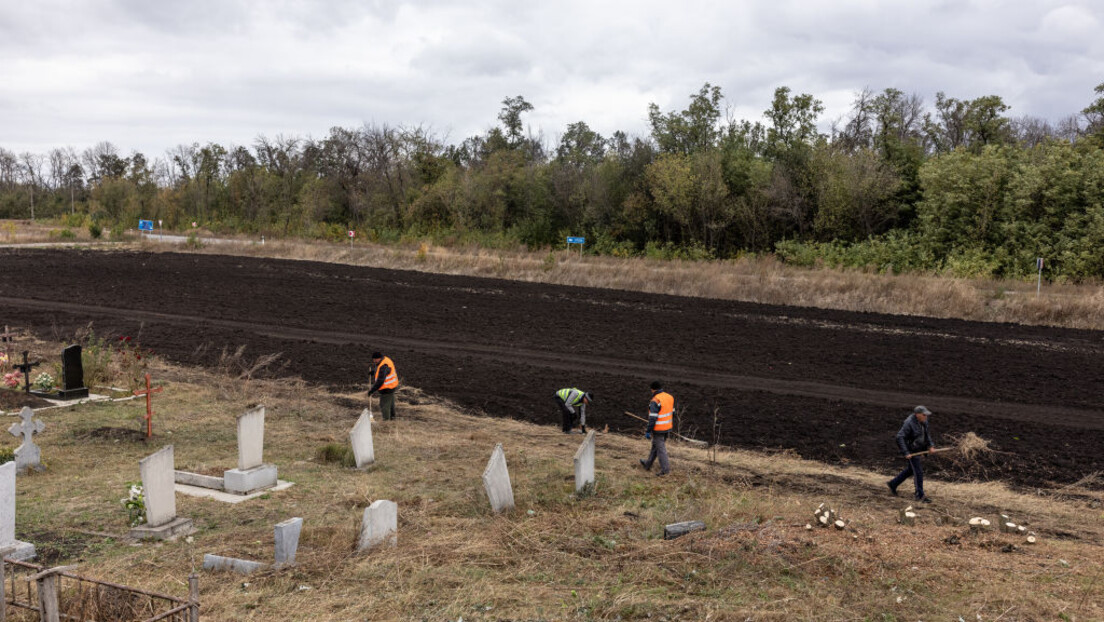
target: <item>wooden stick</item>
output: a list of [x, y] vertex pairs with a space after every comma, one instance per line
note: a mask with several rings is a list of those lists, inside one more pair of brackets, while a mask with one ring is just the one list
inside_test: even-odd
[[[683, 441], [702, 446], [708, 446], [708, 442], [695, 439], [689, 438], [675, 432], [671, 431], [672, 434]], [[644, 422], [647, 423], [650, 421], [625, 410], [624, 414]]]
[[946, 447], [944, 448], [938, 448], [930, 451], [926, 450], [924, 451], [908, 454], [903, 458], [907, 459], [912, 457], [917, 456], [925, 455], [931, 453], [938, 453], [948, 451], [952, 451], [957, 449], [957, 447]]

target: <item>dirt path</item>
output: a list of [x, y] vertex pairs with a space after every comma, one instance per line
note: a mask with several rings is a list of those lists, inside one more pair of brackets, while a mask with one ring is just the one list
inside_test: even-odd
[[5, 323], [66, 335], [94, 321], [97, 331], [140, 336], [143, 344], [176, 361], [211, 364], [223, 346], [246, 345], [252, 355], [283, 351], [291, 372], [312, 381], [345, 387], [363, 382], [371, 350], [391, 353], [405, 382], [487, 413], [553, 424], [558, 417], [551, 394], [562, 386], [579, 385], [599, 395], [592, 421], [628, 431], [639, 425], [619, 412], [644, 409], [649, 380], [662, 378], [679, 401], [682, 432], [709, 439], [716, 408], [721, 441], [738, 446], [792, 448], [808, 458], [898, 468], [891, 438], [912, 405], [923, 402], [937, 412], [932, 424], [938, 437], [975, 430], [1005, 452], [1000, 459], [971, 470], [931, 460], [932, 471], [955, 477], [1003, 477], [1027, 486], [1073, 481], [1104, 466], [1097, 449], [1104, 444], [1104, 375], [1104, 340], [1095, 332], [793, 308], [303, 262], [200, 255], [0, 249], [0, 315]]

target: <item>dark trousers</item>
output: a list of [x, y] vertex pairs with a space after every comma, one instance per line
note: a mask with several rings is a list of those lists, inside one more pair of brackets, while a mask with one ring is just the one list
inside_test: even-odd
[[395, 396], [393, 391], [386, 392], [380, 391], [379, 393], [381, 417], [385, 420], [391, 420], [395, 419]]
[[565, 402], [557, 395], [555, 399], [561, 411], [562, 417], [562, 431], [565, 433], [569, 433], [574, 426], [574, 423], [576, 419], [576, 413], [572, 413]]
[[918, 500], [924, 497], [923, 484], [923, 472], [921, 456], [914, 456], [908, 459], [908, 463], [902, 472], [897, 475], [894, 479], [890, 481], [890, 485], [895, 489], [909, 477], [913, 475], [915, 486], [915, 496]]
[[660, 473], [669, 473], [670, 469], [666, 447], [666, 443], [668, 432], [653, 432], [652, 437], [651, 451], [644, 465], [646, 469], [649, 469], [658, 457], [660, 469]]

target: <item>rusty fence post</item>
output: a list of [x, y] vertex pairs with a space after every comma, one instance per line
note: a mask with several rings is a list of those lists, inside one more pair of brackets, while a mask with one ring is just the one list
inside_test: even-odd
[[6, 565], [1, 555], [0, 558], [0, 622], [5, 622], [7, 618], [6, 614], [7, 610], [6, 591], [5, 593], [6, 573]]
[[189, 577], [189, 622], [199, 622], [199, 597], [198, 574], [192, 573]]
[[37, 580], [40, 609], [40, 618], [41, 622], [60, 622], [58, 597], [57, 592], [57, 573], [48, 572], [48, 574], [40, 575]]

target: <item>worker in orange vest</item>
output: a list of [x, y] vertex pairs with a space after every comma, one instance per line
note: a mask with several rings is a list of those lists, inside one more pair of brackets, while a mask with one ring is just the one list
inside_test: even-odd
[[652, 440], [651, 451], [647, 460], [641, 459], [640, 463], [645, 470], [650, 470], [654, 462], [658, 457], [660, 469], [656, 476], [667, 476], [670, 472], [666, 444], [667, 437], [673, 426], [673, 418], [675, 410], [673, 396], [663, 391], [662, 383], [658, 381], [651, 382], [652, 398], [649, 404], [649, 422], [645, 438]]
[[373, 370], [371, 376], [375, 380], [368, 393], [370, 399], [373, 392], [379, 392], [381, 417], [385, 420], [393, 420], [395, 416], [395, 400], [394, 393], [399, 384], [395, 365], [389, 357], [385, 357], [379, 352], [372, 353]]

